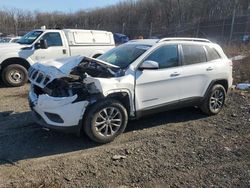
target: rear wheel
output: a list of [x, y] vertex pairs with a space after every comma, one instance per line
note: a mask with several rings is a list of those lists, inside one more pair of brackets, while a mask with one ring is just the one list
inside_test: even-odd
[[8, 86], [16, 87], [24, 85], [28, 80], [28, 73], [25, 67], [22, 66], [18, 64], [12, 64], [3, 69], [2, 74], [2, 79], [4, 83]]
[[124, 106], [119, 102], [115, 100], [109, 99], [100, 102], [91, 107], [91, 108], [87, 113], [84, 120], [84, 129], [86, 133], [92, 140], [97, 142], [100, 143], [107, 143], [112, 141], [113, 140], [120, 134], [125, 130], [127, 124], [128, 118], [127, 112]]
[[214, 115], [219, 113], [224, 105], [226, 94], [225, 88], [222, 85], [218, 84], [213, 86], [200, 108], [205, 114], [210, 115]]

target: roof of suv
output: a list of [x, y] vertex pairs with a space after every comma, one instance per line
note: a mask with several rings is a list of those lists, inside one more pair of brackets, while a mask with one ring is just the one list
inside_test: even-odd
[[210, 43], [212, 42], [207, 39], [201, 38], [185, 38], [179, 37], [181, 38], [164, 38], [159, 40], [158, 42], [174, 41], [182, 41], [197, 42], [203, 42]]
[[128, 42], [131, 43], [135, 43], [141, 45], [151, 45], [152, 46], [156, 44], [159, 40], [160, 39], [142, 39], [144, 40], [139, 39], [137, 40], [132, 40]]
[[156, 43], [167, 42], [176, 42], [174, 41], [183, 42], [196, 42], [209, 43], [213, 43], [207, 39], [201, 38], [163, 38], [161, 39], [147, 39], [141, 40], [142, 39], [134, 40], [128, 41], [132, 43], [134, 42], [140, 45], [150, 45], [152, 46], [156, 44]]

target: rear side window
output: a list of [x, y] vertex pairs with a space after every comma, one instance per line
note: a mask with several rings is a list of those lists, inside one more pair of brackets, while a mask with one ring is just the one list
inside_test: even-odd
[[213, 48], [208, 46], [206, 46], [207, 53], [207, 57], [208, 61], [212, 61], [218, 59], [220, 59], [221, 58], [217, 51]]
[[182, 45], [183, 58], [183, 63], [184, 65], [188, 65], [200, 63], [205, 62], [207, 61], [206, 56], [205, 50], [204, 50], [203, 46], [197, 45], [184, 45], [186, 44]]
[[176, 45], [165, 45], [167, 46], [163, 46], [157, 49], [151, 54], [150, 54], [146, 60], [150, 60], [155, 61], [159, 63], [159, 68], [167, 68], [174, 67], [178, 66], [179, 61], [178, 52], [178, 46]]

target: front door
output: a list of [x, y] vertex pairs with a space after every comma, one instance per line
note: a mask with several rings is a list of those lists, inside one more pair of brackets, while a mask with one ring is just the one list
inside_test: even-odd
[[43, 60], [60, 58], [67, 57], [69, 56], [69, 52], [67, 51], [66, 44], [63, 44], [63, 42], [61, 36], [59, 32], [48, 32], [43, 35], [41, 39], [43, 39], [47, 41], [48, 47], [47, 49], [35, 49], [33, 53], [30, 57], [34, 62], [40, 61]]
[[136, 109], [137, 111], [146, 110], [157, 107], [160, 107], [169, 103], [176, 102], [179, 100], [180, 84], [181, 69], [179, 61], [178, 45], [163, 45], [151, 53], [145, 60], [149, 60], [157, 62], [159, 65], [159, 69], [153, 69], [149, 70], [145, 69], [136, 71], [136, 82], [135, 91]]

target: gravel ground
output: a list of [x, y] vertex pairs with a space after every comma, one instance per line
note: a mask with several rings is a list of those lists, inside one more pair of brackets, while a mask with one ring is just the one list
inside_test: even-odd
[[197, 108], [189, 108], [158, 114], [135, 121], [130, 121], [126, 131], [113, 142], [105, 145], [98, 145], [90, 141], [86, 136], [78, 137], [68, 134], [40, 129], [33, 121], [28, 105], [27, 98], [28, 85], [18, 88], [0, 88], [0, 187], [110, 187], [214, 187], [250, 187], [250, 97], [248, 93], [236, 91], [230, 92], [224, 109], [219, 115], [210, 117], [204, 116]]

